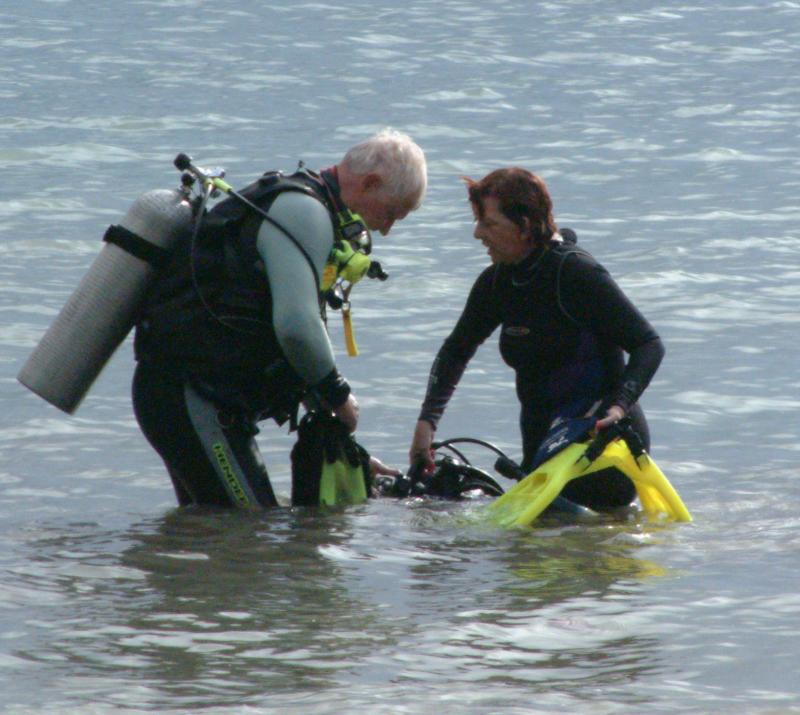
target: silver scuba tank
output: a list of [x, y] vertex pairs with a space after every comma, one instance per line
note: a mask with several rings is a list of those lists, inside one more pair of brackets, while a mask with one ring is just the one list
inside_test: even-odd
[[119, 224], [110, 228], [105, 237], [106, 242], [80, 283], [25, 363], [17, 377], [20, 382], [52, 405], [70, 414], [74, 412], [109, 359], [131, 330], [148, 291], [157, 275], [159, 264], [165, 262], [172, 249], [181, 238], [188, 240], [192, 229], [192, 210], [186, 190], [152, 190], [137, 198]]

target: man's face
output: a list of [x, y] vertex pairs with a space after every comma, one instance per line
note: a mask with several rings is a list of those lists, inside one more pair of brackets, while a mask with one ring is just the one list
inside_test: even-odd
[[395, 222], [404, 219], [414, 207], [413, 201], [409, 199], [403, 200], [389, 194], [382, 183], [364, 187], [360, 193], [352, 208], [360, 215], [371, 231], [377, 231], [382, 235], [387, 235]]

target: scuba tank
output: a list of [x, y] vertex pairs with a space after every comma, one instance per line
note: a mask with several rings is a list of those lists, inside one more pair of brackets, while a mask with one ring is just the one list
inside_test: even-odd
[[[106, 243], [83, 279], [24, 365], [17, 377], [22, 384], [56, 407], [70, 414], [74, 412], [107, 362], [131, 330], [159, 272], [170, 260], [173, 248], [182, 240], [192, 241], [199, 226], [196, 216], [204, 217], [207, 200], [223, 192], [276, 226], [306, 257], [315, 273], [314, 264], [294, 237], [259, 207], [224, 181], [225, 171], [219, 168], [205, 169], [195, 166], [187, 155], [179, 154], [173, 163], [182, 173], [182, 187], [175, 190], [154, 190], [141, 195], [132, 205], [120, 223], [109, 227], [104, 237]], [[372, 243], [368, 232], [358, 216], [347, 211], [337, 215], [337, 245], [329, 257], [330, 268], [320, 288], [333, 308], [342, 308], [348, 351], [352, 355], [359, 354], [352, 333], [349, 310], [349, 291], [364, 275], [384, 281], [388, 276], [377, 262], [367, 258]], [[193, 197], [191, 190], [196, 181], [199, 185], [198, 196]]]
[[160, 267], [166, 263], [176, 242], [190, 234], [193, 222], [193, 212], [186, 186], [182, 189], [149, 191], [136, 199], [118, 225], [110, 227], [104, 237], [105, 244], [80, 283], [16, 377], [22, 384], [51, 404], [69, 414], [74, 412], [109, 359], [134, 326], [137, 314]]

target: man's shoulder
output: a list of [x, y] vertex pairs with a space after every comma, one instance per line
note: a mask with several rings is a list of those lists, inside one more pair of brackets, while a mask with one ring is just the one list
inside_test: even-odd
[[[312, 195], [297, 191], [287, 191], [279, 194], [272, 203], [267, 213], [268, 219], [262, 221], [258, 236], [259, 250], [264, 251], [273, 249], [281, 252], [292, 243], [312, 256], [315, 264], [319, 263], [320, 268], [328, 254], [334, 241], [334, 226], [332, 218], [326, 206]], [[285, 234], [291, 237], [291, 243]]]
[[281, 218], [294, 223], [317, 225], [326, 228], [332, 228], [332, 219], [326, 206], [319, 198], [312, 194], [301, 191], [286, 190], [279, 193], [274, 199], [269, 210], [269, 215], [277, 220]]

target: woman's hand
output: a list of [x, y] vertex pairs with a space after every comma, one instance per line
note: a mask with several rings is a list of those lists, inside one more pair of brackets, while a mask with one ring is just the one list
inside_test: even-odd
[[425, 420], [419, 420], [416, 425], [411, 446], [409, 450], [409, 463], [412, 467], [421, 461], [425, 469], [433, 469], [434, 464], [431, 447], [435, 431], [433, 426]]
[[376, 457], [370, 456], [369, 465], [370, 473], [373, 478], [379, 475], [396, 476], [402, 476], [402, 471], [398, 469], [389, 467]]
[[606, 416], [596, 422], [595, 427], [598, 431], [600, 431], [609, 427], [617, 422], [625, 416], [626, 412], [620, 405], [611, 405], [606, 413]]

